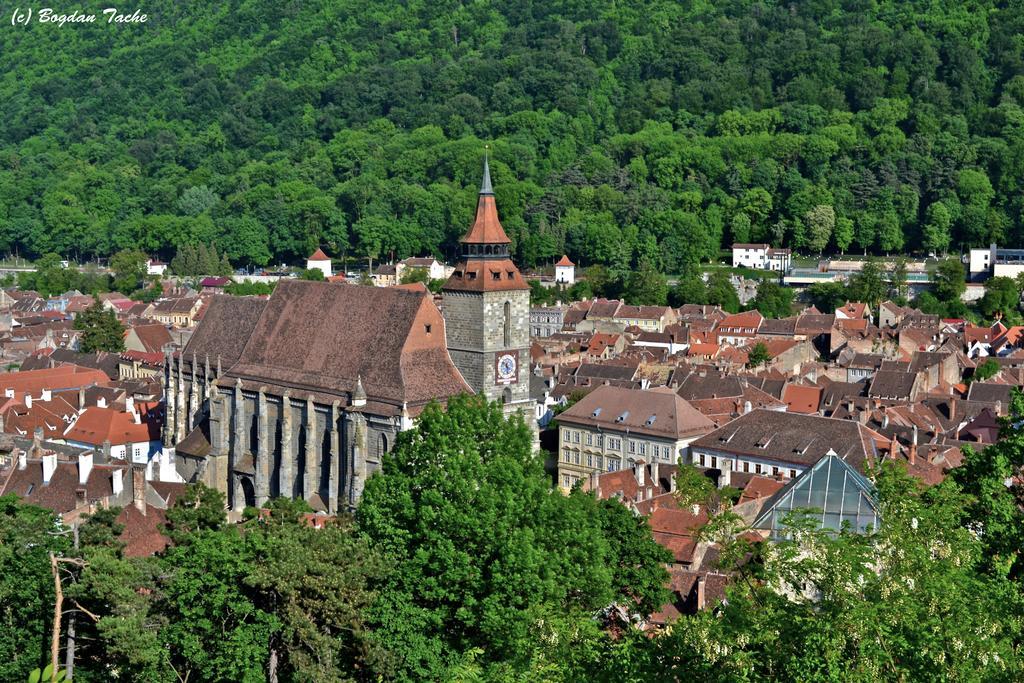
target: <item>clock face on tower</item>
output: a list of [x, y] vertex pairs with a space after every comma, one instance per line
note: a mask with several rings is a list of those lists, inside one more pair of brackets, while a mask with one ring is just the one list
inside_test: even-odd
[[495, 376], [496, 383], [501, 384], [505, 384], [517, 382], [518, 360], [516, 352], [501, 352], [496, 355], [495, 366], [496, 373]]

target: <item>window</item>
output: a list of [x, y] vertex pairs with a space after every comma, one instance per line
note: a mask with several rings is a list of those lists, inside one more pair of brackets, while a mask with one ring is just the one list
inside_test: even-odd
[[742, 463], [742, 471], [746, 473], [750, 473], [750, 463], [745, 461], [743, 462]]
[[593, 434], [589, 432], [586, 435], [586, 445], [591, 446], [589, 445], [593, 445]]
[[431, 334], [432, 327], [431, 324], [426, 324], [424, 325], [425, 333], [427, 334]]
[[511, 344], [511, 307], [510, 302], [506, 301], [504, 304], [504, 345], [507, 349]]
[[755, 466], [755, 473], [758, 474], [762, 474], [762, 465], [758, 462]]
[[639, 447], [641, 456], [642, 455], [646, 455], [647, 451], [647, 443], [645, 442], [640, 442]]
[[619, 470], [620, 466], [620, 460], [616, 458], [607, 458], [607, 470], [610, 472]]
[[388, 452], [388, 437], [384, 434], [380, 434], [379, 438], [378, 449], [378, 454], [382, 455]]
[[587, 456], [587, 465], [590, 469], [594, 467], [594, 462], [593, 455], [589, 454]]
[[598, 455], [599, 456], [595, 456], [595, 465], [596, 469], [600, 470], [602, 468], [603, 464], [603, 460], [602, 456]]
[[566, 488], [570, 488], [571, 484], [571, 478], [567, 475], [563, 475], [563, 486]]
[[629, 440], [628, 445], [629, 454], [630, 453], [635, 453], [636, 451], [636, 442], [632, 440]]
[[700, 466], [705, 468], [706, 464], [706, 458], [705, 454], [701, 453], [699, 457]]
[[570, 462], [570, 452], [568, 448], [564, 448], [566, 449], [563, 449], [563, 461], [567, 463]]
[[576, 452], [572, 455], [574, 455], [574, 464], [576, 465], [580, 465], [581, 459], [580, 453]]
[[794, 469], [790, 469], [789, 472], [789, 476], [792, 480], [792, 478], [796, 478], [798, 472]]
[[577, 444], [581, 443], [580, 442], [580, 432], [578, 431], [574, 431], [573, 434], [573, 442]]
[[711, 468], [716, 469], [718, 466], [718, 460], [716, 456], [712, 456], [710, 461], [711, 463]]
[[598, 434], [597, 437], [597, 446], [602, 447], [604, 444], [604, 437], [602, 434]]

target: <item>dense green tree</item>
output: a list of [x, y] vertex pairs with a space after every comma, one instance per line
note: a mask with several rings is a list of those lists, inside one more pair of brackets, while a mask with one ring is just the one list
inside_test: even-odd
[[849, 294], [845, 285], [840, 282], [821, 282], [810, 285], [807, 289], [807, 295], [812, 304], [822, 313], [827, 314], [844, 305], [848, 300]]
[[966, 271], [959, 259], [949, 258], [941, 261], [932, 275], [932, 291], [937, 299], [941, 302], [959, 301], [961, 296], [966, 289]]
[[638, 269], [629, 273], [625, 280], [622, 293], [623, 299], [628, 303], [634, 305], [666, 305], [669, 291], [666, 277], [655, 269], [649, 262], [643, 262]]
[[732, 313], [738, 312], [740, 307], [739, 297], [731, 281], [731, 277], [727, 271], [716, 270], [709, 273], [706, 290], [706, 301], [697, 303], [703, 303], [721, 306], [723, 310]]
[[147, 270], [146, 263], [148, 258], [145, 253], [137, 250], [121, 250], [111, 258], [110, 267], [114, 274], [112, 286], [117, 291], [127, 294], [131, 294], [142, 287]]
[[793, 289], [782, 285], [772, 280], [765, 280], [758, 284], [757, 292], [750, 305], [766, 317], [773, 318], [787, 317], [792, 313]]
[[602, 662], [607, 672], [591, 671], [593, 678], [624, 681], [660, 680], [668, 681], [690, 676], [705, 681], [760, 680], [860, 680], [1019, 679], [1022, 663], [1015, 646], [1021, 633], [1021, 596], [1017, 587], [1004, 577], [985, 575], [985, 541], [961, 523], [972, 514], [954, 481], [927, 488], [908, 476], [897, 463], [886, 463], [877, 479], [883, 521], [878, 531], [864, 536], [848, 529], [839, 533], [816, 530], [812, 519], [795, 516], [790, 521], [797, 532], [791, 540], [750, 546], [742, 542], [729, 543], [722, 557], [742, 560], [734, 566], [738, 577], [727, 593], [728, 600], [717, 608], [677, 622], [671, 632], [654, 638], [638, 634], [619, 644]]
[[60, 534], [59, 521], [51, 511], [34, 506], [21, 504], [14, 495], [0, 496], [0, 624], [0, 680], [24, 681], [28, 673], [49, 661], [49, 635], [53, 617], [54, 586], [49, 557], [50, 553], [63, 554], [70, 546], [69, 533]]
[[82, 332], [80, 339], [80, 347], [82, 351], [87, 352], [101, 351], [118, 352], [124, 350], [124, 337], [125, 329], [113, 310], [105, 308], [102, 303], [97, 300], [88, 308], [77, 315], [74, 322], [74, 328]]
[[772, 357], [766, 345], [762, 342], [758, 342], [752, 346], [748, 353], [747, 367], [756, 368], [763, 366], [772, 359]]
[[540, 460], [532, 454], [530, 433], [521, 419], [505, 420], [499, 406], [468, 395], [449, 400], [446, 411], [432, 405], [422, 413], [416, 430], [401, 434], [394, 450], [384, 458], [380, 475], [368, 479], [357, 517], [361, 531], [393, 562], [372, 612], [377, 642], [397, 657], [395, 676], [399, 679], [440, 679], [472, 648], [480, 648], [487, 667], [520, 672], [531, 669], [546, 652], [545, 638], [561, 623], [586, 627], [595, 611], [617, 601], [629, 609], [648, 608], [660, 600], [662, 575], [655, 568], [664, 555], [653, 547], [648, 526], [634, 522], [577, 490], [566, 496], [551, 487]]
[[986, 316], [990, 318], [1000, 315], [1010, 321], [1014, 321], [1019, 317], [1018, 312], [1020, 297], [1015, 281], [1008, 277], [997, 276], [987, 279], [984, 286], [985, 293], [978, 305], [980, 311]]
[[887, 298], [889, 288], [880, 262], [875, 259], [869, 259], [864, 262], [862, 269], [854, 274], [849, 278], [848, 291], [848, 300], [862, 302], [869, 304], [873, 311], [877, 311], [878, 305]]

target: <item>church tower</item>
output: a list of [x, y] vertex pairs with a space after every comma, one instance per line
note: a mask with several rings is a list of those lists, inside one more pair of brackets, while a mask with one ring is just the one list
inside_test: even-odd
[[529, 321], [530, 289], [510, 257], [510, 241], [499, 221], [486, 157], [474, 224], [460, 241], [462, 248], [461, 259], [442, 290], [448, 349], [453, 362], [471, 388], [489, 399], [503, 401], [507, 413], [522, 409], [529, 424], [533, 417], [529, 393]]

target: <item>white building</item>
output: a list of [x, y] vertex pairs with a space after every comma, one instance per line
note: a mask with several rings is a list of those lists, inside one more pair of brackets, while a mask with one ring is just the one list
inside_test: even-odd
[[452, 273], [454, 268], [446, 266], [433, 257], [411, 257], [399, 262], [395, 264], [396, 270], [396, 277], [400, 280], [407, 269], [421, 269], [426, 271], [430, 280], [446, 280]]
[[732, 267], [741, 267], [782, 272], [786, 272], [791, 268], [792, 254], [790, 249], [773, 248], [768, 244], [735, 243], [732, 248], [733, 255], [732, 262]]
[[1008, 277], [1012, 279], [1024, 271], [1024, 249], [1014, 249], [998, 248], [994, 243], [986, 248], [974, 248], [970, 249], [968, 260], [968, 268], [970, 279], [975, 280], [991, 277]]
[[146, 262], [147, 275], [154, 275], [162, 277], [166, 272], [168, 265], [157, 259], [149, 258]]
[[312, 255], [307, 258], [306, 265], [306, 270], [320, 270], [323, 274], [325, 278], [331, 277], [333, 275], [331, 259], [324, 253], [322, 249], [318, 248]]
[[571, 285], [575, 283], [575, 264], [569, 259], [567, 255], [564, 255], [555, 265], [555, 279], [556, 283]]

